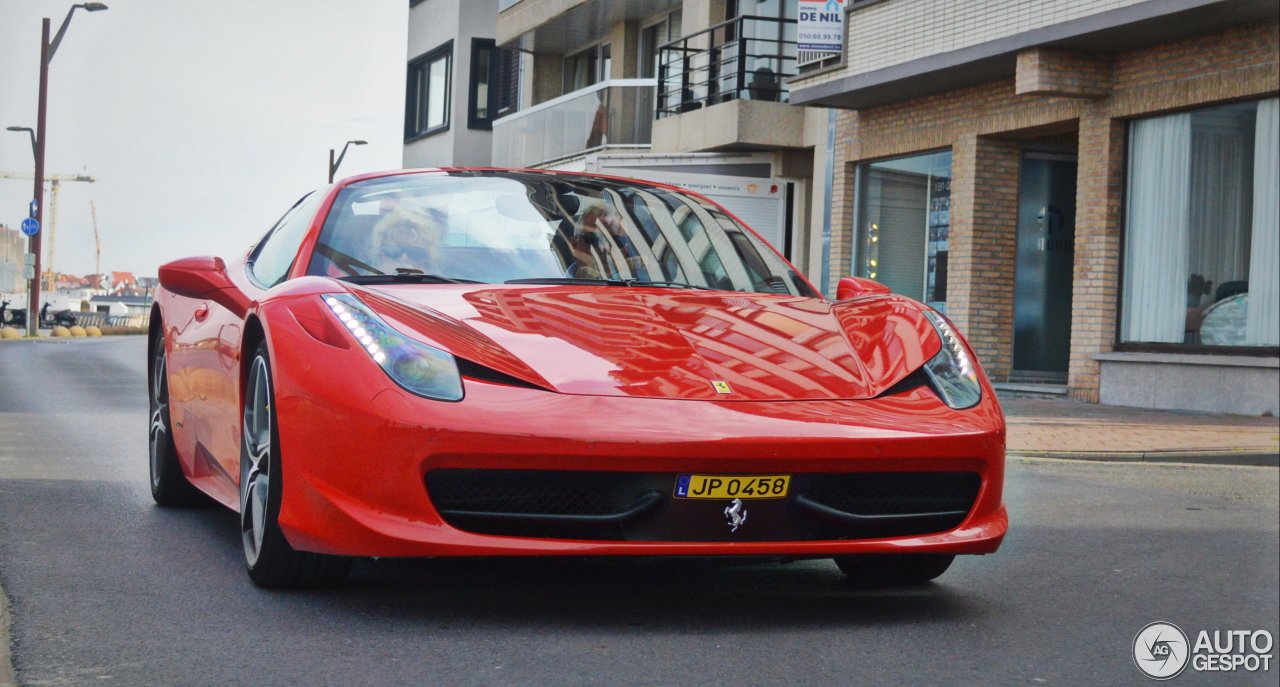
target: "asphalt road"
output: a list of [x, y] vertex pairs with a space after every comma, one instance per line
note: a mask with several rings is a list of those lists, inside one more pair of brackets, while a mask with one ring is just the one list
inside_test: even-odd
[[[0, 341], [0, 582], [10, 601], [13, 662], [21, 685], [552, 685], [611, 684], [736, 686], [763, 684], [883, 685], [1150, 684], [1134, 667], [1129, 648], [1138, 629], [1155, 620], [1170, 621], [1186, 630], [1277, 629], [1280, 552], [1276, 469], [1011, 461], [1006, 493], [1013, 527], [997, 555], [961, 558], [936, 584], [895, 592], [854, 589], [829, 561], [716, 565], [695, 561], [472, 560], [358, 561], [349, 584], [336, 590], [282, 593], [255, 589], [244, 574], [235, 516], [221, 509], [167, 510], [153, 506], [146, 488], [145, 342], [139, 337], [58, 342]], [[1271, 672], [1206, 674], [1186, 670], [1173, 684], [1277, 684], [1274, 647]]]

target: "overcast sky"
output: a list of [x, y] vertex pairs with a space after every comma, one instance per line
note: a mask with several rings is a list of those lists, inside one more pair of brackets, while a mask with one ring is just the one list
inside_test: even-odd
[[[50, 68], [46, 173], [86, 173], [99, 179], [96, 184], [64, 183], [60, 191], [55, 268], [82, 276], [95, 270], [90, 204], [94, 200], [102, 243], [102, 269], [152, 277], [162, 262], [193, 255], [237, 256], [261, 235], [300, 195], [327, 183], [327, 150], [351, 139], [365, 139], [370, 145], [351, 148], [338, 175], [401, 167], [407, 2], [400, 0], [106, 0], [110, 10], [94, 13], [78, 10]], [[5, 126], [35, 126], [41, 17], [50, 17], [55, 34], [72, 1], [0, 0], [0, 171], [33, 172], [33, 160], [27, 135], [4, 131]], [[0, 179], [0, 223], [15, 229], [25, 216], [33, 182]], [[45, 233], [45, 260], [48, 265], [49, 235]]]

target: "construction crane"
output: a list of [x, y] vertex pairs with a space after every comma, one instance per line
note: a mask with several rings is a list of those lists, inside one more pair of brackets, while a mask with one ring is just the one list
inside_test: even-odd
[[[94, 177], [81, 174], [46, 174], [45, 179], [50, 185], [50, 196], [48, 225], [49, 235], [49, 259], [46, 274], [52, 275], [56, 273], [55, 267], [56, 251], [56, 236], [58, 197], [59, 186], [61, 182], [79, 182], [94, 183], [98, 180]], [[0, 179], [34, 180], [34, 175], [30, 173], [0, 172]]]
[[96, 220], [96, 208], [93, 201], [90, 201], [92, 222], [93, 226], [95, 242], [95, 278], [98, 283], [94, 285], [101, 288], [101, 245]]

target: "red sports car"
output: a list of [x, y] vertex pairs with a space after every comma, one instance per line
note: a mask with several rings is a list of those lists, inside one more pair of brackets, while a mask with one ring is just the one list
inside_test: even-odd
[[1000, 407], [969, 346], [944, 315], [868, 280], [842, 279], [836, 301], [823, 298], [787, 261], [728, 212], [703, 197], [668, 186], [600, 176], [525, 170], [406, 170], [354, 177], [301, 198], [247, 254], [228, 265], [218, 258], [193, 258], [165, 264], [150, 324], [150, 461], [152, 494], [161, 506], [194, 505], [211, 498], [239, 512], [248, 572], [255, 583], [272, 588], [339, 581], [359, 556], [611, 555], [764, 556], [780, 559], [832, 558], [851, 578], [877, 584], [918, 583], [941, 575], [956, 555], [994, 553], [1008, 528], [1003, 504], [1004, 424]]

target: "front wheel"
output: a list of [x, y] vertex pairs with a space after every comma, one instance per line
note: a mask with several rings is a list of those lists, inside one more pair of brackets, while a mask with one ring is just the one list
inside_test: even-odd
[[921, 585], [940, 576], [949, 568], [954, 559], [954, 555], [931, 554], [856, 554], [834, 558], [834, 562], [852, 581], [860, 585], [889, 587]]
[[210, 505], [212, 501], [188, 481], [182, 470], [172, 434], [165, 343], [163, 333], [157, 333], [153, 341], [153, 353], [150, 367], [149, 406], [150, 411], [149, 440], [150, 485], [154, 501], [159, 505], [169, 507], [184, 507]]
[[274, 402], [268, 351], [265, 343], [259, 345], [252, 360], [245, 389], [240, 472], [240, 517], [243, 545], [249, 576], [257, 586], [269, 588], [303, 588], [336, 584], [345, 579], [351, 563], [350, 559], [298, 551], [292, 548], [281, 531], [278, 522], [283, 491], [276, 408]]

